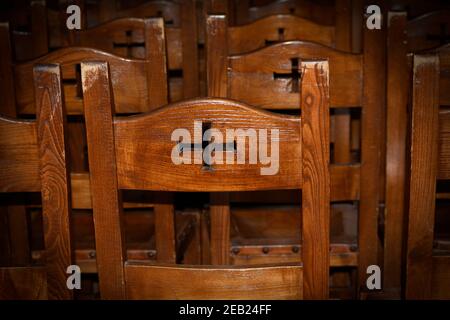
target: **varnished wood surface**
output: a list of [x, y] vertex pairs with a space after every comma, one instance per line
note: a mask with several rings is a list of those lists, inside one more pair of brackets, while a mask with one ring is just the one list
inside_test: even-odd
[[[239, 267], [229, 268], [206, 267], [202, 268], [194, 267], [160, 266], [134, 262], [126, 262], [125, 271], [127, 284], [127, 299], [217, 299], [221, 300], [252, 299], [301, 299], [303, 295], [302, 283], [303, 273], [302, 267], [298, 265], [289, 266], [259, 267], [247, 268]], [[185, 284], [185, 279], [189, 279], [190, 285]]]
[[[206, 192], [223, 191], [233, 191], [281, 189], [297, 188], [302, 184], [301, 173], [296, 167], [301, 160], [300, 117], [274, 114], [236, 102], [226, 101], [218, 99], [206, 99], [181, 102], [148, 114], [114, 119], [115, 144], [117, 161], [117, 174], [119, 187], [125, 189], [167, 190], [174, 191], [202, 191]], [[261, 175], [261, 169], [269, 166], [258, 163], [250, 164], [248, 158], [248, 144], [245, 150], [247, 155], [245, 164], [238, 164], [235, 158], [233, 167], [226, 164], [214, 164], [207, 171], [202, 164], [194, 164], [194, 155], [192, 155], [191, 164], [176, 165], [172, 162], [171, 153], [176, 144], [171, 138], [172, 132], [179, 127], [189, 129], [193, 139], [194, 121], [209, 123], [224, 134], [226, 129], [242, 129], [267, 130], [269, 142], [271, 130], [279, 130], [279, 172], [275, 175]], [[252, 184], [247, 183], [252, 179]]]

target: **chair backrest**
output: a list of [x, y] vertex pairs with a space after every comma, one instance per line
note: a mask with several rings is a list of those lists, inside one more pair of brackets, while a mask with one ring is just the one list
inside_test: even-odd
[[[227, 51], [227, 25], [225, 16], [209, 16], [207, 22], [207, 66], [208, 92], [210, 96], [237, 99], [258, 107], [269, 109], [298, 109], [300, 104], [296, 84], [301, 81], [301, 62], [313, 59], [328, 59], [330, 67], [330, 105], [334, 108], [361, 108], [361, 164], [340, 162], [331, 166], [332, 186], [332, 200], [360, 200], [360, 218], [359, 249], [361, 280], [364, 284], [365, 271], [368, 265], [377, 263], [376, 247], [378, 242], [377, 229], [380, 177], [380, 151], [382, 147], [381, 137], [373, 134], [383, 129], [383, 89], [384, 74], [377, 69], [383, 62], [383, 49], [375, 43], [382, 40], [382, 34], [373, 30], [365, 31], [365, 46], [363, 54], [353, 54], [340, 51], [314, 43], [298, 41], [293, 41], [275, 44], [256, 51], [239, 55], [230, 55]], [[344, 183], [339, 182], [338, 175], [332, 172], [339, 169], [348, 170]], [[335, 159], [339, 147], [349, 151], [348, 141], [346, 146], [335, 146]], [[360, 189], [355, 194], [351, 192], [356, 184]], [[340, 193], [334, 190], [350, 192]]]
[[[402, 285], [402, 245], [405, 241], [406, 235], [403, 227], [406, 220], [407, 205], [405, 199], [407, 180], [407, 146], [410, 93], [410, 86], [412, 74], [411, 70], [412, 58], [406, 54], [434, 48], [446, 41], [450, 41], [448, 28], [450, 16], [450, 11], [442, 10], [424, 14], [409, 21], [407, 12], [389, 12], [388, 19], [387, 44], [387, 85], [386, 166], [385, 208], [389, 216], [385, 225], [384, 258], [384, 288], [389, 291], [398, 293], [396, 297], [400, 297]], [[441, 94], [446, 94], [444, 89]]]
[[[167, 103], [168, 96], [167, 91], [167, 75], [165, 61], [165, 42], [162, 18], [144, 20], [134, 19], [129, 23], [141, 26], [145, 31], [144, 35], [146, 44], [145, 59], [127, 59], [94, 49], [74, 47], [60, 49], [31, 61], [15, 65], [7, 61], [2, 61], [2, 70], [5, 84], [0, 88], [9, 103], [16, 106], [17, 114], [35, 114], [33, 90], [29, 85], [32, 80], [32, 66], [37, 63], [56, 63], [61, 64], [66, 104], [68, 114], [81, 114], [83, 109], [83, 103], [80, 79], [80, 62], [88, 60], [106, 61], [110, 64], [113, 90], [116, 103], [116, 113], [136, 113], [159, 107]], [[1, 35], [7, 34], [7, 25], [1, 25], [0, 30]], [[8, 84], [13, 86], [14, 90], [8, 90]], [[11, 57], [4, 51], [5, 58]], [[123, 85], [133, 83], [131, 86]]]
[[114, 6], [114, 2], [110, 2], [105, 9], [107, 12], [102, 19], [103, 23], [115, 18], [133, 17], [138, 18], [161, 17], [164, 19], [166, 26], [165, 30], [166, 36], [168, 69], [171, 73], [170, 82], [170, 101], [177, 101], [183, 99], [197, 97], [200, 92], [200, 82], [198, 54], [198, 39], [196, 15], [196, 4], [195, 0], [183, 0], [179, 1], [148, 1], [138, 6], [123, 10], [117, 10]]
[[[210, 13], [228, 13], [232, 25], [239, 25], [246, 24], [267, 16], [275, 14], [291, 14], [303, 18], [310, 19], [318, 23], [326, 25], [333, 25], [335, 21], [335, 7], [333, 1], [320, 1], [296, 0], [287, 0], [267, 1], [263, 3], [256, 3], [250, 0], [210, 0], [210, 6], [215, 10]], [[223, 10], [217, 11], [218, 8]]]
[[41, 192], [44, 221], [44, 235], [46, 262], [45, 269], [32, 267], [10, 268], [0, 268], [0, 284], [2, 288], [0, 296], [4, 298], [36, 298], [67, 299], [72, 297], [72, 291], [66, 287], [66, 268], [72, 264], [72, 256], [69, 226], [71, 202], [70, 195], [70, 186], [66, 154], [64, 101], [63, 97], [60, 67], [55, 65], [39, 65], [34, 68], [34, 89], [37, 111], [37, 121], [0, 117], [0, 188], [0, 192]]
[[[234, 101], [208, 98], [177, 103], [139, 116], [113, 118], [107, 63], [82, 63], [82, 76], [91, 178], [98, 265], [101, 291], [104, 298], [179, 298], [192, 298], [200, 295], [204, 298], [239, 298], [268, 297], [264, 291], [266, 281], [274, 287], [272, 298], [327, 298], [329, 270], [329, 171], [328, 64], [325, 60], [302, 63], [304, 74], [301, 90], [302, 117], [279, 115], [256, 109]], [[237, 269], [214, 267], [210, 276], [213, 282], [193, 281], [184, 289], [177, 284], [179, 277], [201, 279], [208, 271], [200, 267], [181, 270], [182, 266], [156, 267], [142, 266], [125, 259], [123, 248], [122, 209], [120, 203], [120, 189], [138, 189], [164, 191], [185, 191], [218, 192], [281, 189], [302, 189], [303, 206], [303, 277], [300, 265], [265, 269], [253, 268]], [[278, 161], [273, 162], [279, 169], [268, 173], [267, 144], [270, 130], [271, 154], [276, 157], [278, 148]], [[136, 281], [143, 274], [156, 281]], [[259, 164], [254, 148], [259, 140]], [[216, 142], [203, 148], [202, 134], [205, 141]], [[252, 136], [252, 143], [245, 145], [246, 135]], [[228, 128], [230, 136], [224, 141], [223, 134]], [[252, 278], [262, 279], [258, 286]], [[291, 283], [303, 279], [303, 285]], [[238, 277], [228, 279], [227, 274]], [[228, 161], [220, 161], [220, 155]], [[269, 274], [273, 276], [261, 278]]]
[[412, 98], [411, 149], [411, 169], [409, 183], [409, 208], [406, 262], [406, 289], [405, 294], [407, 299], [449, 299], [450, 285], [450, 255], [433, 255], [433, 246], [435, 232], [436, 198], [448, 199], [448, 193], [439, 195], [436, 191], [437, 180], [450, 180], [450, 113], [448, 108], [450, 104], [450, 98], [448, 92], [450, 85], [449, 73], [450, 67], [450, 47], [447, 45], [433, 54], [418, 54], [413, 56]]

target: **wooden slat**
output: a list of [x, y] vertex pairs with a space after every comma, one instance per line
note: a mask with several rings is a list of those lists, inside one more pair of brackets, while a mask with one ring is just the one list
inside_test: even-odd
[[327, 61], [317, 62], [302, 62], [303, 77], [301, 83], [301, 100], [302, 120], [303, 164], [302, 211], [302, 221], [303, 249], [302, 258], [304, 265], [304, 295], [306, 299], [327, 299], [329, 295], [329, 244], [330, 204], [329, 143], [329, 66]]
[[[262, 48], [267, 45], [267, 42], [273, 42], [294, 40], [313, 41], [329, 47], [334, 47], [335, 43], [335, 28], [332, 26], [319, 25], [309, 20], [292, 15], [272, 15], [247, 24], [228, 28], [228, 46], [229, 54], [238, 54], [251, 51]], [[280, 39], [279, 29], [283, 29], [282, 39]]]
[[381, 166], [382, 140], [384, 127], [385, 91], [385, 76], [384, 72], [380, 72], [380, 66], [385, 64], [384, 58], [385, 54], [384, 45], [379, 45], [386, 41], [382, 30], [370, 30], [364, 27], [364, 60], [363, 69], [364, 77], [363, 100], [363, 107], [361, 117], [362, 135], [361, 158], [361, 180], [359, 218], [359, 245], [360, 251], [358, 273], [358, 282], [362, 288], [366, 288], [365, 284], [367, 276], [366, 270], [369, 265], [378, 264], [377, 256], [378, 240], [378, 219], [380, 200], [381, 186], [380, 175]]
[[[125, 189], [136, 189], [178, 191], [202, 191], [207, 192], [224, 191], [240, 191], [299, 188], [302, 180], [298, 167], [301, 156], [300, 117], [274, 114], [239, 103], [217, 99], [203, 99], [183, 102], [142, 115], [115, 119], [115, 139], [117, 163], [117, 174], [119, 187]], [[200, 160], [200, 164], [193, 163], [196, 152], [192, 152], [190, 164], [174, 165], [171, 155], [178, 142], [170, 140], [175, 129], [185, 128], [189, 131], [194, 144], [194, 121], [211, 124], [211, 128], [219, 130], [225, 139], [226, 129], [262, 130], [267, 130], [268, 150], [273, 147], [271, 130], [279, 130], [279, 161], [272, 161], [272, 168], [277, 165], [279, 170], [273, 175], [262, 175], [262, 169], [269, 168], [271, 164], [250, 164], [249, 159], [248, 141], [245, 148], [245, 164], [238, 164], [234, 155], [234, 165], [225, 164], [214, 164], [207, 170], [199, 157], [195, 157], [196, 161]], [[243, 139], [237, 137], [236, 144], [238, 149]], [[226, 159], [226, 152], [223, 152], [223, 163]], [[238, 137], [244, 137], [246, 133], [241, 132]]]
[[175, 221], [173, 199], [173, 194], [163, 193], [158, 195], [157, 202], [154, 207], [155, 213], [155, 234], [157, 257], [158, 262], [169, 263], [176, 263], [176, 252], [175, 229]]
[[[123, 58], [93, 49], [85, 48], [64, 48], [51, 53], [40, 58], [23, 64], [16, 65], [14, 72], [16, 84], [16, 96], [19, 114], [35, 114], [35, 106], [32, 86], [28, 86], [32, 81], [32, 69], [35, 64], [42, 63], [56, 63], [61, 64], [62, 72], [62, 78], [76, 80], [76, 66], [85, 61], [107, 61], [112, 71], [111, 74], [112, 86], [114, 94], [114, 99], [117, 113], [134, 113], [146, 111], [151, 98], [148, 94], [147, 79], [147, 70], [148, 66], [146, 60], [131, 60]], [[76, 94], [78, 91], [74, 89], [74, 84], [68, 83], [64, 84], [66, 108], [68, 114], [80, 114], [83, 112], [82, 105], [82, 99]], [[133, 86], [124, 86], [123, 83], [127, 83], [133, 78]], [[72, 87], [72, 89], [66, 89], [66, 87]]]
[[400, 298], [402, 269], [402, 248], [404, 239], [405, 207], [406, 161], [406, 145], [408, 110], [408, 91], [403, 89], [404, 85], [410, 82], [410, 73], [406, 59], [407, 45], [405, 30], [407, 19], [406, 12], [389, 12], [388, 25], [387, 63], [389, 72], [387, 74], [387, 127], [386, 158], [385, 227], [384, 250], [384, 287], [392, 292], [397, 292]]
[[293, 41], [286, 43], [276, 44], [254, 52], [230, 57], [229, 62], [230, 74], [228, 82], [228, 96], [232, 97], [250, 104], [268, 109], [297, 109], [299, 105], [299, 95], [291, 90], [291, 79], [274, 79], [274, 73], [290, 73], [292, 68], [291, 59], [296, 58], [303, 60], [312, 60], [318, 58], [328, 58], [330, 66], [330, 106], [335, 107], [358, 107], [363, 105], [361, 94], [363, 85], [362, 81], [363, 67], [361, 55], [346, 53], [313, 43], [298, 41]]
[[0, 300], [44, 300], [48, 298], [47, 293], [47, 270], [43, 267], [13, 267], [9, 268], [0, 268]]
[[439, 112], [439, 137], [438, 160], [438, 170], [437, 179], [450, 179], [450, 110], [446, 109], [446, 110]]
[[406, 299], [425, 299], [431, 297], [433, 232], [434, 226], [436, 180], [437, 170], [438, 142], [438, 84], [439, 62], [436, 56], [427, 56], [415, 55], [414, 60], [413, 93], [411, 167], [409, 209], [406, 280]]
[[67, 278], [66, 270], [68, 266], [72, 264], [71, 258], [70, 223], [71, 204], [70, 199], [70, 184], [68, 172], [67, 146], [65, 142], [66, 130], [60, 67], [56, 65], [39, 65], [34, 68], [34, 88], [36, 104], [37, 128], [37, 136], [39, 144], [40, 174], [42, 188], [41, 192], [44, 228], [44, 239], [46, 251], [46, 260], [48, 288], [48, 299], [69, 299], [73, 298], [73, 292], [67, 288], [66, 282]]
[[226, 43], [228, 37], [227, 32], [227, 18], [223, 15], [213, 15], [207, 17], [206, 28], [206, 55], [207, 61], [206, 65], [207, 75], [207, 86], [208, 96], [215, 97], [227, 97], [227, 59], [228, 53], [226, 47], [222, 44]]
[[97, 263], [100, 282], [100, 290], [102, 299], [125, 299], [123, 264], [125, 259], [125, 245], [122, 230], [122, 217], [121, 198], [118, 189], [118, 182], [116, 174], [116, 165], [114, 147], [114, 136], [112, 122], [112, 98], [110, 90], [110, 81], [107, 62], [87, 62], [82, 64], [81, 68], [85, 106], [85, 114], [88, 144], [90, 174], [94, 177], [91, 182], [92, 200], [94, 212], [97, 255]]
[[[157, 266], [135, 262], [128, 262], [125, 268], [127, 287], [127, 299], [217, 299], [222, 300], [245, 299], [251, 300], [256, 299], [299, 299], [303, 297], [302, 281], [303, 271], [301, 266], [287, 266], [251, 268], [207, 268], [167, 266]], [[190, 285], [185, 285], [188, 278]]]

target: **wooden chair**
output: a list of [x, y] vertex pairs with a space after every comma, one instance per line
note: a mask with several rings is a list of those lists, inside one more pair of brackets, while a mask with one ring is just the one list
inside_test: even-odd
[[34, 88], [37, 112], [37, 120], [33, 121], [16, 119], [0, 116], [0, 147], [1, 151], [0, 164], [0, 189], [2, 193], [21, 192], [40, 192], [42, 199], [42, 207], [44, 218], [44, 235], [46, 251], [45, 265], [41, 266], [5, 267], [0, 268], [0, 299], [70, 299], [73, 295], [66, 285], [67, 276], [66, 268], [72, 264], [70, 233], [70, 210], [71, 206], [70, 187], [66, 154], [67, 146], [65, 137], [66, 131], [61, 73], [59, 67], [55, 65], [39, 65], [34, 68]]
[[[165, 31], [167, 42], [167, 58], [170, 86], [170, 101], [177, 101], [184, 98], [190, 98], [199, 96], [200, 92], [200, 86], [198, 52], [198, 41], [196, 15], [196, 7], [195, 0], [181, 0], [179, 1], [148, 1], [138, 6], [122, 10], [117, 10], [112, 1], [103, 1], [100, 8], [101, 16], [100, 21], [105, 23], [111, 19], [129, 17], [139, 18], [158, 17], [163, 17], [166, 25]], [[91, 32], [100, 32], [101, 27], [97, 27], [100, 29], [95, 29]]]
[[[113, 104], [109, 90], [110, 82], [107, 65], [103, 63], [83, 63], [82, 71], [91, 176], [101, 294], [103, 298], [156, 299], [239, 299], [267, 298], [290, 299], [307, 298], [326, 299], [328, 295], [329, 257], [329, 179], [328, 166], [329, 158], [328, 125], [328, 65], [326, 61], [311, 61], [303, 64], [304, 78], [301, 89], [302, 118], [267, 113], [237, 102], [218, 99], [193, 100], [171, 105], [148, 114], [125, 118], [113, 118], [112, 113]], [[178, 265], [153, 265], [137, 263], [126, 259], [123, 254], [122, 210], [119, 189], [137, 189], [171, 191], [194, 191], [209, 192], [240, 191], [277, 188], [302, 188], [303, 206], [303, 269], [299, 263], [293, 266], [238, 268], [220, 266], [183, 268]], [[219, 130], [245, 128], [279, 130], [279, 174], [262, 176], [260, 172], [262, 165], [243, 164], [212, 164], [208, 167], [204, 164], [175, 165], [171, 157], [176, 141], [171, 141], [173, 131], [178, 128], [190, 128], [197, 120], [207, 127]], [[194, 279], [181, 285], [180, 279]], [[229, 223], [224, 216], [222, 221], [225, 225]], [[194, 140], [194, 153], [198, 151]], [[173, 229], [173, 224], [164, 226]], [[168, 214], [174, 209], [168, 208]]]
[[[340, 263], [358, 265], [359, 282], [364, 290], [367, 266], [377, 264], [379, 193], [380, 150], [383, 142], [375, 134], [383, 120], [383, 80], [384, 74], [377, 71], [377, 67], [383, 63], [383, 48], [377, 44], [382, 40], [382, 33], [372, 30], [365, 32], [365, 46], [363, 55], [348, 53], [314, 43], [298, 41], [283, 42], [255, 51], [238, 55], [230, 55], [227, 46], [229, 35], [225, 16], [216, 15], [207, 18], [207, 52], [208, 92], [210, 96], [236, 99], [258, 107], [273, 110], [298, 109], [300, 105], [296, 84], [302, 81], [300, 65], [302, 61], [317, 58], [328, 59], [330, 64], [330, 105], [334, 108], [361, 108], [362, 137], [361, 142], [361, 156], [360, 163], [343, 163], [333, 164], [330, 169], [332, 186], [331, 201], [359, 201], [359, 225], [358, 244], [344, 245], [346, 249], [342, 253], [342, 246], [336, 246], [336, 253], [345, 259], [337, 259]], [[211, 208], [212, 238], [212, 251], [220, 255], [211, 259], [216, 263], [229, 263], [230, 233], [228, 226], [218, 224], [216, 229], [213, 223], [214, 215], [229, 216], [229, 206], [222, 201], [222, 205], [215, 207], [213, 202]], [[295, 252], [289, 244], [284, 252]]]
[[450, 299], [450, 255], [448, 250], [442, 250], [436, 243], [439, 225], [436, 214], [437, 201], [448, 201], [449, 193], [440, 193], [436, 185], [450, 178], [449, 153], [450, 113], [448, 107], [450, 103], [449, 87], [450, 53], [450, 47], [448, 45], [437, 50], [435, 54], [415, 54], [413, 59], [412, 94], [411, 155], [411, 169], [409, 181], [409, 203], [408, 228], [406, 259], [406, 280], [405, 295], [407, 299]]
[[385, 272], [383, 283], [384, 290], [397, 298], [401, 296], [402, 280], [402, 258], [404, 254], [403, 250], [406, 237], [405, 229], [407, 206], [405, 199], [407, 192], [407, 170], [408, 166], [407, 159], [407, 143], [408, 129], [407, 120], [410, 113], [409, 104], [410, 98], [409, 89], [412, 59], [407, 54], [437, 47], [446, 41], [445, 34], [440, 34], [441, 31], [445, 31], [445, 25], [450, 20], [450, 11], [435, 11], [408, 21], [406, 12], [390, 12], [388, 18], [387, 55], [387, 100], [386, 179], [385, 200], [384, 255], [384, 268]]
[[[94, 49], [76, 47], [60, 49], [32, 61], [15, 65], [6, 65], [10, 70], [10, 81], [15, 87], [15, 91], [5, 90], [4, 96], [9, 98], [17, 114], [29, 117], [35, 115], [35, 102], [32, 89], [28, 86], [32, 79], [32, 67], [38, 63], [57, 63], [61, 65], [65, 106], [70, 117], [68, 122], [69, 132], [68, 142], [71, 158], [71, 175], [74, 192], [72, 196], [74, 209], [83, 210], [93, 209], [90, 199], [89, 177], [87, 163], [85, 131], [81, 116], [84, 108], [84, 103], [81, 86], [80, 63], [84, 61], [105, 61], [109, 63], [111, 69], [112, 89], [116, 106], [115, 112], [122, 114], [133, 114], [155, 109], [167, 103], [168, 96], [167, 89], [163, 25], [162, 18], [144, 20], [134, 19], [135, 23], [145, 24], [147, 44], [153, 44], [147, 47], [146, 55], [147, 59], [127, 59]], [[130, 256], [140, 259], [163, 259], [166, 252], [172, 259], [184, 244], [189, 243], [192, 232], [192, 215], [186, 218], [181, 215], [178, 224], [177, 234], [166, 233], [162, 232], [154, 235], [148, 246], [133, 247]], [[77, 228], [75, 233], [77, 244], [75, 256], [82, 269], [96, 272], [95, 259], [95, 248], [93, 244], [93, 235], [89, 227], [92, 222], [78, 214], [74, 219], [74, 224]], [[130, 228], [139, 234], [139, 224], [149, 226], [147, 233], [151, 232], [153, 218], [146, 215], [140, 215], [130, 214]], [[155, 207], [147, 195], [146, 201], [138, 200], [128, 201], [127, 208], [146, 209], [152, 208], [159, 213], [159, 207]], [[164, 250], [161, 246], [168, 238], [173, 236], [179, 245], [172, 251]], [[38, 245], [31, 248], [35, 260], [41, 260], [42, 255]], [[132, 221], [139, 221], [134, 223], [138, 228], [133, 227]]]

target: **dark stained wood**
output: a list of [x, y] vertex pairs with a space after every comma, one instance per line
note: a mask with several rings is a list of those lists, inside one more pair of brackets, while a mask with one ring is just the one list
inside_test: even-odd
[[229, 264], [230, 253], [230, 217], [229, 194], [225, 193], [212, 193], [210, 196], [210, 215], [211, 237], [210, 241], [211, 259], [211, 263], [214, 265], [225, 265]]
[[389, 72], [387, 74], [387, 106], [386, 177], [385, 208], [384, 269], [383, 286], [385, 290], [396, 292], [399, 298], [401, 293], [402, 257], [404, 238], [404, 228], [406, 221], [405, 213], [406, 161], [406, 154], [408, 107], [408, 93], [403, 90], [399, 90], [398, 86], [410, 82], [410, 74], [407, 64], [403, 62], [407, 57], [407, 36], [404, 31], [406, 26], [406, 12], [389, 12], [388, 19], [387, 64]]
[[[195, 191], [200, 189], [205, 192], [264, 190], [299, 188], [302, 182], [301, 175], [296, 167], [301, 155], [300, 136], [300, 121], [299, 117], [275, 114], [245, 105], [219, 100], [209, 100], [202, 104], [195, 100], [173, 105], [171, 108], [161, 108], [152, 113], [128, 117], [117, 117], [114, 121], [115, 148], [116, 152], [118, 186], [122, 189], [137, 189], [173, 191]], [[279, 172], [274, 175], [261, 175], [261, 170], [270, 166], [259, 163], [251, 164], [247, 162], [242, 165], [235, 160], [233, 165], [214, 163], [209, 169], [194, 162], [195, 156], [192, 151], [191, 164], [175, 165], [170, 157], [177, 142], [170, 140], [174, 128], [185, 128], [191, 132], [192, 139], [194, 139], [194, 121], [205, 123], [212, 122], [212, 126], [225, 134], [225, 129], [243, 129], [252, 131], [267, 130], [269, 140], [271, 130], [279, 130]], [[248, 147], [245, 147], [246, 159], [248, 158]], [[130, 144], [130, 141], [139, 141], [139, 144]], [[216, 112], [220, 105], [221, 113]], [[223, 162], [227, 159], [224, 153]], [[252, 185], [247, 182], [252, 179]]]
[[[64, 90], [65, 102], [68, 114], [81, 114], [83, 111], [83, 97], [80, 96], [81, 85], [77, 79], [77, 65], [84, 61], [107, 61], [111, 70], [111, 77], [115, 104], [117, 113], [135, 113], [149, 110], [149, 106], [155, 106], [156, 102], [162, 103], [167, 100], [167, 96], [162, 87], [159, 86], [150, 92], [148, 92], [150, 84], [148, 82], [149, 73], [152, 67], [150, 61], [146, 60], [127, 59], [93, 49], [85, 48], [65, 48], [53, 52], [38, 59], [22, 64], [16, 65], [14, 72], [18, 113], [23, 114], [35, 114], [35, 108], [32, 88], [28, 85], [32, 78], [32, 66], [38, 63], [56, 63], [61, 64], [62, 72], [63, 84]], [[125, 86], [124, 83], [129, 83], [130, 79], [133, 79], [133, 86]], [[162, 78], [160, 84], [164, 82], [164, 78]]]
[[124, 237], [121, 231], [123, 216], [120, 204], [121, 200], [121, 195], [118, 190], [118, 180], [116, 174], [116, 165], [114, 149], [114, 137], [112, 121], [112, 97], [110, 91], [110, 81], [107, 63], [83, 62], [81, 66], [83, 89], [83, 95], [85, 103], [85, 114], [88, 144], [89, 163], [91, 179], [92, 202], [94, 211], [95, 231], [97, 255], [97, 266], [99, 277], [100, 290], [102, 299], [125, 299], [125, 282], [123, 266], [125, 259]]
[[2, 289], [0, 292], [0, 300], [45, 300], [48, 298], [47, 291], [47, 270], [43, 267], [12, 267], [10, 268], [0, 268], [0, 285]]
[[[303, 289], [301, 285], [303, 276], [302, 267], [298, 265], [286, 266], [274, 266], [246, 268], [242, 267], [202, 267], [191, 267], [161, 266], [132, 262], [128, 262], [125, 267], [127, 286], [127, 299], [216, 299], [221, 300], [252, 299], [279, 299], [286, 300], [301, 299], [303, 295]], [[186, 279], [189, 279], [189, 285], [186, 285]]]
[[412, 112], [411, 165], [408, 234], [406, 276], [406, 299], [426, 299], [431, 297], [432, 291], [431, 283], [432, 277], [432, 257], [436, 183], [438, 148], [438, 134], [439, 128], [438, 119], [439, 61], [437, 56], [428, 56], [414, 55], [414, 62]]

